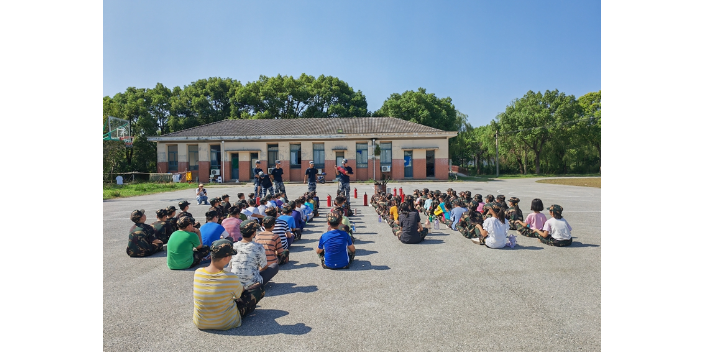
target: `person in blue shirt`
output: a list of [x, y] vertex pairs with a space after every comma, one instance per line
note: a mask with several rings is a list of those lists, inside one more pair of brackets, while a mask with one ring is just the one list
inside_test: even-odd
[[224, 238], [229, 236], [229, 234], [222, 225], [218, 224], [219, 218], [217, 211], [213, 210], [210, 210], [205, 213], [207, 223], [201, 226], [200, 228], [203, 246], [207, 247], [211, 246], [213, 242], [219, 239]]
[[346, 269], [350, 267], [355, 255], [355, 248], [348, 233], [338, 229], [342, 219], [342, 215], [338, 210], [334, 210], [327, 214], [327, 222], [331, 230], [323, 234], [320, 239], [316, 252], [321, 260], [322, 267], [328, 269]]
[[453, 206], [454, 206], [451, 212], [451, 219], [452, 223], [451, 228], [456, 231], [458, 230], [457, 227], [456, 227], [463, 213], [464, 213], [468, 210], [464, 206], [464, 202], [459, 199], [457, 199], [452, 202]]

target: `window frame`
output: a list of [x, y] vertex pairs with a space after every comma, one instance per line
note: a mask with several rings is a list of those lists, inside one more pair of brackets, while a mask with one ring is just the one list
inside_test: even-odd
[[301, 144], [290, 144], [290, 160], [289, 167], [291, 168], [300, 169], [301, 167]]
[[364, 142], [366, 143], [356, 143], [356, 168], [368, 168], [368, 143]]

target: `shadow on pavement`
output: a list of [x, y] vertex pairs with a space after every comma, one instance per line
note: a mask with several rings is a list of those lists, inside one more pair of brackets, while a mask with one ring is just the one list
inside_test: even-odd
[[310, 267], [314, 267], [318, 266], [318, 264], [312, 263], [300, 264], [296, 264], [299, 262], [297, 261], [289, 260], [288, 264], [280, 265], [280, 270], [289, 270], [303, 268]]
[[349, 270], [351, 271], [374, 270], [388, 270], [391, 268], [385, 265], [378, 266], [380, 265], [372, 265], [369, 261], [363, 260], [359, 260], [355, 259], [352, 263], [352, 265]]
[[[377, 251], [373, 251], [362, 249], [356, 249], [355, 252], [355, 257], [378, 253]], [[358, 241], [356, 242], [361, 242], [359, 241]]]
[[355, 245], [360, 244], [364, 244], [375, 243], [374, 241], [364, 240], [362, 240], [355, 238], [355, 242], [354, 243]]
[[428, 237], [425, 237], [427, 238], [418, 244], [441, 244], [445, 242], [444, 240], [436, 239], [428, 239]]
[[[267, 297], [278, 296], [286, 294], [302, 292], [300, 293], [307, 293], [314, 292], [318, 290], [317, 286], [296, 286], [296, 283], [287, 283], [269, 282], [265, 287], [265, 298]], [[314, 267], [318, 265], [313, 264]]]
[[283, 334], [292, 335], [303, 335], [308, 333], [313, 329], [307, 326], [303, 323], [299, 323], [291, 325], [282, 325], [276, 322], [276, 319], [290, 314], [284, 310], [266, 309], [260, 309], [258, 304], [258, 308], [242, 319], [242, 326], [225, 331], [209, 330], [201, 330], [204, 332], [220, 335], [258, 336]]
[[592, 244], [586, 244], [579, 242], [573, 241], [571, 245], [567, 247], [600, 247], [600, 245]]
[[540, 250], [544, 249], [544, 247], [532, 246], [526, 246], [522, 245], [519, 243], [517, 243], [514, 248], [509, 248], [511, 247], [507, 246], [501, 249], [516, 250]]

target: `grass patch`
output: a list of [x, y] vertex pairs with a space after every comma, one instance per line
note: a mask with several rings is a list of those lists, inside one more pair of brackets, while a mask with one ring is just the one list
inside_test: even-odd
[[548, 179], [538, 180], [535, 182], [540, 183], [555, 184], [576, 186], [589, 187], [601, 188], [601, 178], [559, 178], [555, 179]]
[[[529, 174], [525, 175], [521, 174], [514, 174], [512, 175], [501, 175], [497, 177], [493, 175], [463, 176], [458, 176], [456, 181], [466, 181], [485, 182], [506, 179], [538, 178], [553, 177], [561, 178], [582, 177], [591, 177], [589, 176], [599, 177], [602, 175], [598, 174], [560, 174], [562, 175], [554, 174]], [[448, 181], [455, 181], [453, 177]]]
[[185, 183], [134, 183], [120, 186], [114, 184], [103, 184], [103, 199], [110, 199], [160, 193], [184, 189], [197, 188], [197, 185]]

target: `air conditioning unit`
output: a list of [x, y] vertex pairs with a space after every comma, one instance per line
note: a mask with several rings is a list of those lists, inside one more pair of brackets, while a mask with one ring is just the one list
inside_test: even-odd
[[211, 172], [211, 176], [219, 176], [220, 174], [220, 169], [212, 169]]
[[381, 166], [381, 172], [390, 172], [391, 170], [391, 166]]

